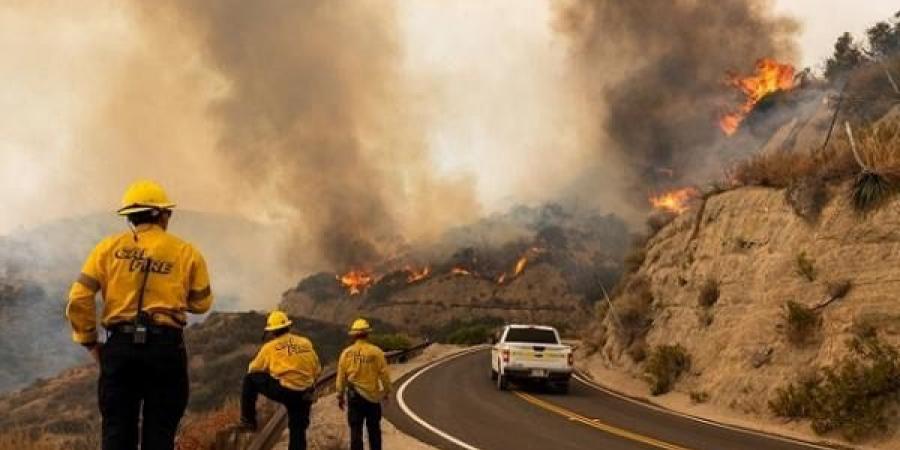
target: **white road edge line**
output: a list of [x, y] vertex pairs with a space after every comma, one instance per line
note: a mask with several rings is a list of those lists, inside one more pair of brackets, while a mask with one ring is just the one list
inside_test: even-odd
[[763, 432], [719, 422], [714, 421], [672, 410], [647, 402], [640, 401], [609, 389], [595, 382], [584, 377], [580, 373], [576, 372], [572, 375], [576, 380], [588, 387], [605, 393], [628, 402], [663, 413], [680, 417], [704, 424], [737, 432], [749, 434], [793, 444], [806, 446], [810, 448], [822, 450], [835, 450], [835, 447], [827, 447], [812, 443], [778, 435]]
[[400, 387], [397, 392], [397, 397], [398, 405], [404, 414], [424, 428], [444, 439], [454, 444], [467, 450], [481, 450], [437, 428], [420, 417], [409, 408], [404, 399], [406, 387], [417, 378], [424, 373], [439, 365], [462, 356], [478, 351], [484, 350], [486, 346], [480, 346], [465, 350], [434, 362], [419, 370], [407, 379]]

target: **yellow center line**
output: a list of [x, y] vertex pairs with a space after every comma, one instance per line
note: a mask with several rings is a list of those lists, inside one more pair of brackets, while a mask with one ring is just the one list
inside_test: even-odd
[[591, 419], [580, 415], [572, 411], [537, 398], [529, 394], [518, 391], [514, 391], [513, 393], [524, 400], [543, 409], [562, 416], [570, 420], [575, 421], [610, 434], [630, 440], [642, 443], [658, 448], [669, 450], [690, 450], [690, 449], [662, 441], [626, 430], [602, 422], [598, 419]]

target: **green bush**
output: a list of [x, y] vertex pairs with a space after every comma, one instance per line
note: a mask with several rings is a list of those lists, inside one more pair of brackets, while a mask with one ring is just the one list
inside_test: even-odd
[[796, 345], [801, 345], [810, 342], [816, 334], [821, 325], [821, 317], [815, 310], [793, 301], [788, 301], [785, 306], [785, 312], [784, 316], [786, 329], [786, 336], [788, 341]]
[[664, 394], [670, 391], [682, 373], [689, 369], [691, 364], [690, 357], [683, 346], [677, 344], [675, 345], [663, 345], [655, 347], [650, 354], [645, 366], [644, 371], [648, 381], [649, 381], [652, 395], [659, 395]]
[[483, 344], [489, 342], [492, 335], [504, 322], [504, 320], [496, 317], [486, 317], [482, 318], [465, 320], [453, 320], [436, 329], [430, 331], [428, 334], [433, 341], [444, 343], [458, 345], [472, 345]]
[[413, 346], [412, 341], [409, 337], [403, 334], [394, 333], [392, 334], [374, 334], [370, 336], [370, 342], [384, 351], [405, 350], [410, 348]]
[[812, 429], [819, 434], [837, 431], [850, 441], [857, 441], [875, 434], [887, 432], [891, 411], [895, 408], [900, 397], [900, 355], [897, 350], [875, 337], [864, 339], [857, 338], [850, 341], [851, 354], [833, 366], [819, 369], [777, 390], [775, 396], [769, 403], [769, 407], [776, 415], [789, 418], [805, 418], [811, 420]]

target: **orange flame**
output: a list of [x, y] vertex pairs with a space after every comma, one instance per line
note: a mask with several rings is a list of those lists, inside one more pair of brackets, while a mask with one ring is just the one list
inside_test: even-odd
[[775, 92], [793, 89], [795, 85], [794, 80], [795, 69], [792, 65], [780, 63], [772, 58], [763, 58], [757, 61], [754, 74], [743, 78], [733, 73], [728, 74], [727, 84], [740, 90], [746, 97], [745, 103], [737, 109], [721, 117], [719, 122], [719, 126], [725, 134], [730, 136], [736, 132], [741, 123], [763, 97]]
[[372, 273], [364, 270], [354, 269], [346, 273], [337, 277], [337, 278], [348, 291], [350, 295], [357, 295], [364, 291], [375, 282], [375, 278]]
[[411, 284], [412, 283], [422, 280], [426, 278], [430, 275], [431, 270], [430, 266], [426, 266], [419, 270], [417, 270], [411, 267], [407, 266], [405, 269], [408, 275], [407, 278], [407, 283]]
[[456, 275], [463, 275], [467, 276], [472, 274], [470, 271], [464, 268], [460, 267], [453, 267], [451, 270], [451, 274]]
[[677, 214], [681, 213], [688, 209], [688, 203], [699, 195], [698, 191], [692, 187], [688, 187], [668, 192], [657, 196], [651, 196], [649, 200], [653, 208]]
[[528, 261], [528, 259], [526, 255], [522, 255], [524, 256], [520, 257], [516, 264], [513, 275], [515, 277], [519, 276], [524, 270], [527, 265]]

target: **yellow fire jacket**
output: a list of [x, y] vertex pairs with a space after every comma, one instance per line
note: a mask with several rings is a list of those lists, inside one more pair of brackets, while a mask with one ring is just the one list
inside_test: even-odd
[[279, 381], [282, 386], [286, 388], [299, 391], [307, 389], [313, 385], [321, 372], [320, 362], [312, 344], [307, 338], [290, 333], [286, 333], [264, 344], [257, 355], [249, 366], [248, 372], [266, 372]]
[[148, 260], [152, 261], [149, 269], [143, 303], [143, 309], [155, 324], [182, 328], [186, 323], [186, 313], [203, 313], [209, 310], [213, 302], [208, 271], [204, 258], [192, 245], [168, 233], [158, 225], [140, 225], [133, 233], [129, 231], [106, 238], [95, 247], [85, 262], [78, 280], [71, 287], [66, 314], [73, 330], [73, 341], [87, 345], [97, 340], [95, 295], [99, 290], [102, 294], [102, 326], [107, 327], [117, 324], [133, 322], [137, 312], [138, 297], [144, 277], [144, 270]]
[[337, 392], [341, 395], [350, 384], [361, 396], [374, 403], [380, 402], [391, 389], [391, 381], [387, 362], [383, 351], [379, 348], [364, 340], [360, 339], [343, 351], [339, 359], [336, 383]]

